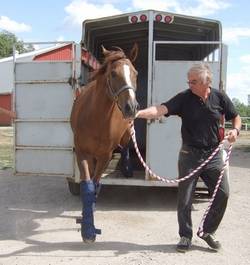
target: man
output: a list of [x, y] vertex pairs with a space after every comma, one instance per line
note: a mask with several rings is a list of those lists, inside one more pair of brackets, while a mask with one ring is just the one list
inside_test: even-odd
[[[178, 166], [179, 174], [179, 178], [184, 177], [204, 161], [219, 144], [219, 131], [220, 121], [223, 115], [227, 121], [232, 120], [232, 129], [228, 133], [228, 141], [232, 143], [235, 142], [240, 131], [241, 125], [241, 119], [228, 96], [222, 92], [211, 87], [212, 79], [212, 74], [208, 65], [203, 63], [193, 65], [187, 73], [189, 89], [178, 94], [166, 102], [160, 105], [151, 107], [138, 111], [136, 118], [154, 119], [161, 116], [178, 115], [182, 120], [181, 134], [182, 136], [182, 146], [179, 155]], [[211, 193], [213, 192], [223, 165], [222, 151], [220, 151], [207, 165], [191, 178], [179, 184], [178, 199], [178, 219], [180, 240], [177, 246], [177, 250], [181, 252], [187, 251], [191, 246], [192, 235], [193, 237], [191, 214], [192, 200], [199, 175], [202, 178]], [[203, 229], [204, 233], [201, 237], [212, 248], [216, 250], [221, 247], [220, 243], [214, 238], [213, 234], [217, 229], [223, 217], [227, 204], [229, 193], [229, 188], [227, 176], [227, 172], [225, 170], [224, 175], [214, 201], [204, 223]]]

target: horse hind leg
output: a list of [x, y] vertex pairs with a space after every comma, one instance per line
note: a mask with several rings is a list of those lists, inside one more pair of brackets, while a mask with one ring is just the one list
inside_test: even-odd
[[127, 146], [121, 148], [121, 154], [120, 165], [120, 169], [124, 177], [125, 176], [127, 178], [132, 178], [133, 176], [133, 171], [132, 162], [130, 156], [130, 152], [128, 144]]
[[121, 152], [120, 167], [121, 172], [125, 178], [132, 178], [133, 176], [133, 170], [132, 163], [130, 155], [129, 142], [131, 137], [130, 134], [130, 129], [127, 129], [122, 137], [120, 144], [121, 146], [120, 154]]

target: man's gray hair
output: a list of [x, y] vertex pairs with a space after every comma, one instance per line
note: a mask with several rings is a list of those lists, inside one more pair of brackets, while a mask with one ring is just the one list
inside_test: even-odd
[[189, 69], [188, 74], [188, 75], [193, 73], [197, 74], [199, 78], [203, 83], [203, 84], [207, 83], [210, 84], [212, 83], [212, 79], [213, 75], [209, 66], [207, 63], [196, 63]]

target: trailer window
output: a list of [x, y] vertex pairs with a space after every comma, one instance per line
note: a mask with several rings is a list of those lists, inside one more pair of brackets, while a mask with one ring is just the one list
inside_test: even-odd
[[218, 48], [212, 52], [206, 57], [205, 56], [204, 61], [211, 62], [218, 62], [219, 60], [219, 50]]
[[188, 61], [203, 61], [212, 62], [219, 61], [219, 51], [218, 44], [200, 44], [198, 43], [188, 44], [182, 43], [184, 44], [177, 44], [173, 43], [173, 44], [169, 43], [162, 43], [156, 44], [155, 59], [159, 61], [163, 60], [167, 60]]

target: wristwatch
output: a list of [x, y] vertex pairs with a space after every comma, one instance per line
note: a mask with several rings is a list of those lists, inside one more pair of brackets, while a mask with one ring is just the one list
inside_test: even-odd
[[240, 133], [240, 130], [238, 128], [234, 127], [233, 129], [237, 131], [237, 137]]

